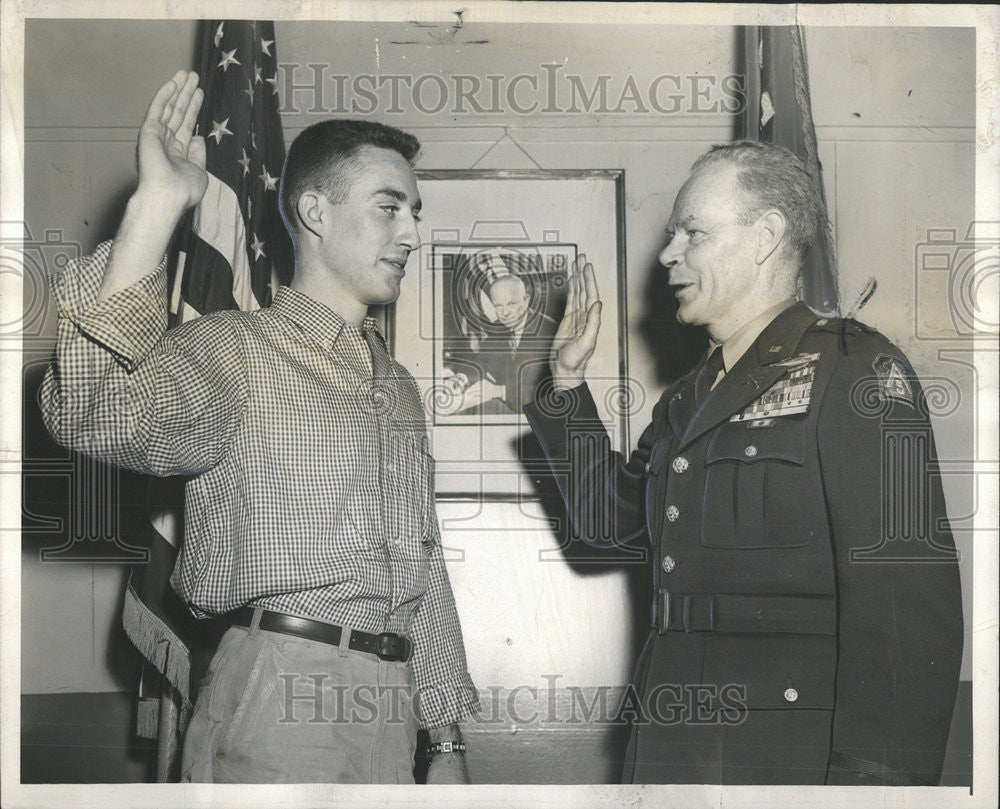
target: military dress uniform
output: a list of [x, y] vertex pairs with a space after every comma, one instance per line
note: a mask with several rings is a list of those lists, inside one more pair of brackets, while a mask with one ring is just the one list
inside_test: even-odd
[[629, 460], [613, 452], [587, 385], [559, 393], [544, 391], [524, 410], [551, 463], [577, 535], [597, 545], [630, 543], [649, 547], [654, 569], [652, 629], [637, 666], [633, 726], [622, 779], [637, 783], [935, 784], [939, 780], [959, 676], [963, 629], [957, 556], [947, 520], [924, 395], [904, 355], [884, 337], [854, 321], [819, 318], [800, 302], [779, 313], [712, 391], [696, 398], [697, 368], [666, 389]]

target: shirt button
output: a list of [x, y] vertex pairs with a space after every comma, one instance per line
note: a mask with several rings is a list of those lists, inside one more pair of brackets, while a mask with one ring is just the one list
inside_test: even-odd
[[662, 568], [666, 574], [670, 574], [674, 570], [676, 566], [676, 562], [672, 556], [666, 555], [662, 561]]
[[689, 462], [684, 456], [677, 456], [672, 463], [672, 468], [677, 474], [681, 474], [689, 468]]
[[758, 453], [756, 446], [752, 445], [746, 446], [745, 453], [746, 457], [755, 457]]
[[793, 688], [787, 688], [784, 693], [784, 698], [787, 702], [792, 703], [796, 702], [799, 696], [797, 690]]
[[679, 518], [680, 514], [679, 509], [674, 505], [670, 505], [666, 510], [666, 518], [671, 522], [675, 522]]
[[644, 472], [647, 476], [650, 473], [651, 467], [649, 462], [645, 463]]

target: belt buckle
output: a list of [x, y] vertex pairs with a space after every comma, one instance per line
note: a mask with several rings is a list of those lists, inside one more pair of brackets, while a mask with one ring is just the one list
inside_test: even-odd
[[404, 662], [410, 659], [412, 648], [412, 644], [409, 638], [393, 633], [386, 633], [378, 634], [378, 647], [376, 653], [379, 658], [388, 661], [400, 661]]

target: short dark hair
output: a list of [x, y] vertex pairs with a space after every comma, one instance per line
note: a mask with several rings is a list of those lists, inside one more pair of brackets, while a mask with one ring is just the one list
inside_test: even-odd
[[352, 158], [365, 146], [369, 146], [396, 151], [412, 164], [420, 148], [420, 142], [413, 135], [393, 127], [376, 122], [346, 119], [331, 119], [309, 126], [295, 138], [289, 150], [282, 170], [279, 194], [279, 209], [289, 232], [294, 233], [298, 231], [296, 206], [301, 195], [310, 190], [319, 190], [333, 203], [341, 202], [346, 197], [351, 171], [355, 166]]
[[731, 144], [716, 145], [696, 160], [691, 169], [693, 174], [709, 166], [724, 162], [737, 167], [739, 185], [745, 193], [740, 220], [742, 224], [749, 224], [766, 210], [777, 209], [785, 216], [787, 223], [786, 235], [791, 249], [798, 259], [804, 258], [815, 237], [822, 218], [822, 206], [818, 184], [799, 157], [785, 147], [756, 141], [738, 141]]

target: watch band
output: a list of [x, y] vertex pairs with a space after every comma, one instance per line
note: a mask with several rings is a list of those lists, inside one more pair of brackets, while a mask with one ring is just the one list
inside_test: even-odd
[[466, 751], [466, 746], [464, 742], [459, 740], [453, 740], [451, 741], [436, 742], [427, 746], [425, 751], [428, 756], [432, 756], [441, 753], [457, 753], [464, 754]]

